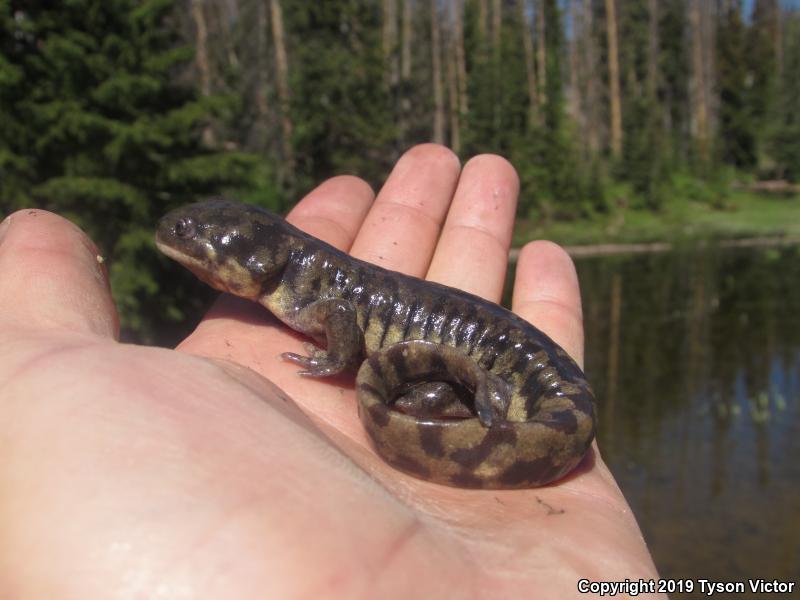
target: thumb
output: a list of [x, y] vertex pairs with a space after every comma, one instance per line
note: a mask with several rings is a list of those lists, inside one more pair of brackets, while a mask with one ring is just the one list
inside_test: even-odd
[[106, 271], [96, 247], [78, 227], [61, 217], [43, 210], [25, 209], [8, 216], [0, 225], [0, 331], [39, 329], [69, 331], [117, 338], [119, 329], [118, 315], [112, 299]]

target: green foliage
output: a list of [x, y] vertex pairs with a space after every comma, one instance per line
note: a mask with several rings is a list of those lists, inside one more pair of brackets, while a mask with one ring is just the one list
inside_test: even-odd
[[230, 98], [198, 98], [192, 88], [178, 84], [176, 76], [193, 52], [180, 41], [173, 16], [174, 0], [108, 0], [104, 2], [77, 0], [59, 3], [4, 0], [0, 2], [0, 25], [4, 33], [0, 45], [0, 210], [5, 213], [31, 204], [60, 212], [82, 226], [98, 244], [110, 266], [111, 282], [125, 328], [135, 328], [143, 338], [151, 339], [167, 321], [182, 318], [198, 304], [185, 289], [176, 289], [174, 278], [153, 249], [152, 234], [157, 217], [171, 207], [248, 181], [255, 159], [244, 153], [221, 153], [201, 146], [201, 133], [212, 119], [223, 119], [232, 109]]
[[566, 205], [568, 212], [581, 214], [582, 192], [577, 170], [577, 154], [567, 125], [565, 111], [564, 86], [565, 77], [562, 68], [562, 59], [564, 44], [562, 17], [556, 0], [545, 0], [543, 4], [545, 22], [546, 54], [546, 72], [543, 128], [540, 139], [543, 143], [541, 164], [547, 165], [547, 188], [552, 198], [558, 202], [560, 206]]
[[[433, 117], [430, 2], [413, 2], [410, 79], [387, 85], [390, 62], [382, 49], [383, 3], [372, 0], [281, 1], [288, 58], [292, 166], [286, 162], [270, 12], [262, 0], [205, 4], [212, 89], [233, 92], [201, 98], [193, 87], [197, 75], [188, 67], [195, 50], [185, 42], [195, 33], [177, 0], [0, 0], [0, 211], [35, 205], [61, 212], [86, 229], [105, 254], [124, 324], [146, 339], [195, 310], [200, 304], [192, 278], [154, 253], [151, 236], [156, 218], [174, 205], [219, 192], [235, 190], [239, 198], [281, 211], [288, 208], [287, 187], [300, 192], [337, 173], [354, 173], [379, 186], [402, 149], [431, 138]], [[690, 50], [686, 0], [630, 0], [617, 3], [623, 126], [622, 155], [613, 161], [608, 150], [608, 61], [603, 0], [566, 3], [553, 0], [525, 4], [543, 12], [546, 64], [536, 75], [543, 104], [530, 107], [523, 38], [532, 13], [520, 20], [517, 3], [465, 0], [463, 23], [468, 110], [459, 109], [462, 159], [488, 151], [510, 157], [521, 178], [520, 213], [544, 222], [573, 220], [608, 221], [609, 230], [628, 228], [638, 215], [654, 229], [681, 204], [730, 216], [730, 184], [753, 176], [800, 178], [800, 14], [780, 9], [776, 0], [753, 0], [753, 15], [743, 16], [741, 2], [722, 2], [714, 12], [714, 89], [720, 93], [711, 115], [717, 134], [713, 164], [703, 163], [701, 172], [691, 158]], [[448, 3], [439, 3], [444, 77], [454, 72], [455, 34]], [[502, 10], [498, 45], [494, 39], [492, 10]], [[201, 141], [215, 136], [221, 147], [252, 150], [224, 152]], [[582, 97], [568, 115], [566, 90]], [[482, 34], [478, 18], [482, 5], [490, 11]]]
[[784, 35], [785, 45], [783, 55], [783, 70], [778, 98], [774, 128], [771, 132], [771, 144], [775, 159], [778, 164], [778, 175], [800, 183], [800, 100], [800, 30], [800, 12], [795, 12], [785, 22]]
[[468, 2], [465, 7], [465, 39], [466, 55], [471, 58], [467, 68], [468, 73], [467, 92], [470, 102], [470, 109], [466, 116], [464, 131], [464, 155], [470, 155], [482, 152], [492, 152], [511, 156], [519, 143], [528, 144], [534, 142], [529, 136], [533, 124], [528, 122], [529, 99], [526, 88], [526, 76], [522, 37], [524, 24], [517, 19], [513, 7], [504, 7], [501, 21], [502, 32], [499, 47], [494, 47], [489, 36], [481, 37], [478, 26], [478, 8], [476, 2]]
[[687, 0], [663, 0], [659, 4], [659, 41], [658, 64], [659, 77], [658, 86], [658, 101], [662, 111], [662, 118], [671, 125], [667, 130], [662, 132], [663, 140], [666, 144], [665, 155], [668, 170], [685, 168], [687, 164], [687, 142], [686, 133], [689, 127], [688, 105], [689, 101], [689, 59], [690, 45], [686, 42]]
[[740, 174], [731, 168], [719, 167], [708, 178], [701, 179], [688, 172], [674, 172], [670, 179], [667, 193], [671, 196], [695, 202], [707, 204], [715, 208], [722, 209], [726, 208], [726, 200], [731, 194], [730, 190], [734, 181], [741, 180]]
[[753, 132], [755, 151], [755, 159], [753, 163], [760, 175], [770, 178], [777, 176], [780, 169], [776, 164], [775, 135], [782, 129], [780, 108], [781, 98], [780, 91], [781, 83], [778, 70], [779, 42], [779, 8], [777, 0], [754, 0], [751, 22], [745, 34], [746, 57], [745, 62], [748, 68], [746, 93], [746, 107]]
[[719, 143], [720, 159], [739, 168], [753, 168], [756, 163], [756, 144], [752, 114], [748, 104], [748, 50], [745, 43], [746, 31], [741, 12], [741, 6], [734, 3], [728, 5], [721, 17], [717, 35], [717, 68], [720, 96], [719, 123]]
[[526, 87], [522, 37], [525, 24], [519, 23], [512, 6], [504, 14], [503, 35], [499, 52], [489, 52], [488, 40], [480, 40], [476, 23], [477, 11], [474, 3], [467, 3], [465, 31], [468, 55], [476, 56], [477, 60], [469, 69], [470, 96], [471, 104], [466, 138], [468, 153], [492, 151], [508, 156], [519, 172], [521, 184], [520, 211], [524, 214], [540, 214], [546, 218], [575, 217], [587, 211], [587, 201], [574, 136], [565, 114], [563, 58], [564, 45], [562, 17], [557, 2], [549, 0], [544, 3], [546, 63], [544, 73], [538, 76], [546, 81], [543, 105], [534, 111], [534, 120], [530, 121], [529, 100]]
[[376, 3], [359, 0], [328, 0], [324, 2], [300, 2], [284, 3], [286, 26], [292, 58], [290, 81], [292, 94], [291, 115], [294, 128], [293, 146], [297, 159], [299, 187], [305, 189], [322, 179], [339, 173], [353, 173], [374, 182], [380, 181], [388, 170], [391, 158], [385, 151], [396, 135], [386, 88], [381, 83], [384, 79], [384, 60], [380, 39], [381, 15]]
[[619, 178], [629, 182], [645, 207], [659, 211], [665, 198], [664, 189], [668, 151], [667, 143], [662, 136], [662, 107], [658, 101], [657, 64], [651, 64], [651, 41], [649, 35], [650, 10], [653, 6], [646, 0], [632, 0], [620, 4], [620, 69], [622, 74], [623, 154], [617, 169]]

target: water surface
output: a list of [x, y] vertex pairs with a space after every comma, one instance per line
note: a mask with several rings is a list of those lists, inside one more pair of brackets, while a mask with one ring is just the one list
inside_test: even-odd
[[624, 257], [583, 258], [576, 261], [582, 288], [587, 342], [586, 370], [600, 403], [599, 441], [601, 452], [634, 510], [662, 577], [739, 581], [755, 578], [800, 581], [800, 247], [765, 249], [703, 249]]

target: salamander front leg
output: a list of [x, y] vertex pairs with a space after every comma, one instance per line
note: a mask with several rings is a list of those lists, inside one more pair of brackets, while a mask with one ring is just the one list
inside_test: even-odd
[[316, 301], [300, 310], [296, 318], [296, 328], [316, 338], [325, 338], [327, 347], [324, 351], [309, 344], [305, 346], [310, 356], [304, 356], [294, 353], [282, 353], [282, 358], [305, 368], [297, 373], [304, 376], [319, 377], [332, 376], [356, 367], [360, 364], [363, 353], [363, 333], [357, 325], [356, 312], [352, 304], [342, 299], [326, 299]]

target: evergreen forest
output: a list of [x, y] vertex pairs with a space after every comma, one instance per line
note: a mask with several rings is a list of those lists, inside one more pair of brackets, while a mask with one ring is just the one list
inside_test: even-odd
[[323, 179], [341, 173], [356, 174], [378, 188], [401, 153], [416, 143], [431, 141], [449, 145], [465, 160], [477, 153], [496, 152], [512, 161], [522, 180], [519, 215], [530, 222], [574, 221], [633, 209], [660, 214], [678, 197], [724, 210], [726, 190], [735, 188], [800, 191], [800, 2], [789, 0], [0, 0], [0, 216], [30, 205], [53, 210], [75, 221], [97, 242], [106, 260], [127, 339], [158, 340], [203, 307], [195, 281], [155, 253], [152, 237], [156, 219], [171, 207], [215, 194], [226, 194], [283, 212]]

